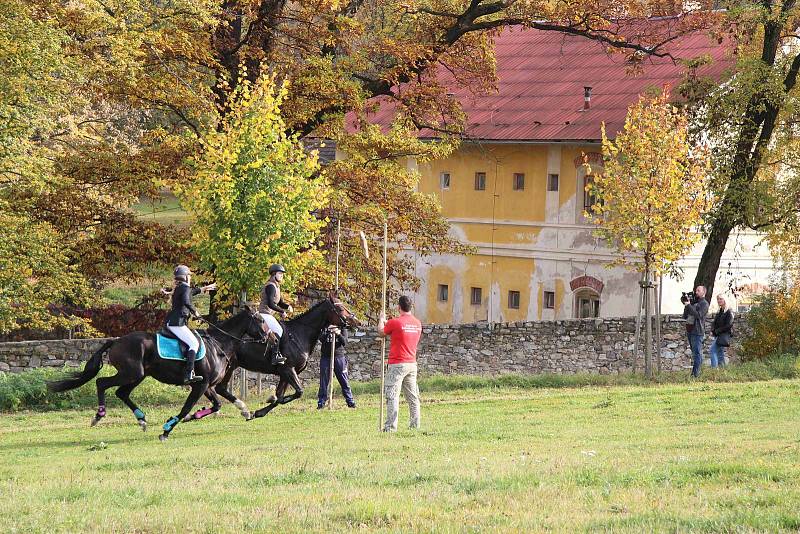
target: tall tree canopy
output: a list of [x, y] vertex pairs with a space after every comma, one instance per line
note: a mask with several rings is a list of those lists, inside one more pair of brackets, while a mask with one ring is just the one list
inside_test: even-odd
[[710, 138], [712, 145], [713, 188], [717, 201], [706, 220], [707, 239], [694, 284], [708, 287], [707, 298], [711, 299], [716, 275], [729, 236], [736, 229], [766, 231], [774, 251], [796, 265], [800, 254], [797, 237], [800, 225], [800, 155], [796, 125], [800, 116], [797, 81], [800, 64], [800, 44], [796, 32], [800, 19], [796, 0], [755, 2], [751, 1], [722, 2], [727, 9], [719, 22], [719, 39], [729, 42], [736, 60], [729, 79], [721, 85], [691, 78], [682, 88], [694, 111], [693, 124], [698, 136]]
[[217, 296], [228, 302], [239, 299], [243, 291], [254, 297], [268, 277], [269, 264], [283, 262], [288, 270], [287, 289], [301, 285], [320, 268], [320, 258], [316, 248], [320, 228], [325, 223], [316, 215], [327, 202], [327, 185], [323, 179], [310, 179], [318, 170], [317, 158], [308, 154], [296, 137], [287, 137], [279, 106], [286, 90], [276, 92], [271, 79], [263, 76], [252, 88], [248, 82], [240, 84], [230, 100], [231, 109], [221, 122], [219, 131], [213, 131], [204, 137], [202, 155], [192, 164], [195, 178], [185, 186], [179, 186], [176, 191], [192, 216], [192, 244], [204, 270], [214, 271], [220, 290]]
[[[136, 201], [195, 178], [189, 162], [203, 159], [203, 136], [220, 129], [233, 106], [232, 96], [244, 79], [254, 85], [264, 73], [290, 85], [281, 110], [287, 134], [334, 139], [353, 160], [321, 171], [335, 190], [329, 214], [370, 230], [363, 220], [363, 205], [378, 205], [391, 221], [390, 238], [428, 253], [461, 249], [444, 232], [446, 226], [433, 201], [414, 193], [415, 177], [401, 162], [408, 156], [423, 160], [452, 151], [464, 123], [459, 104], [451, 99], [436, 73], [446, 71], [458, 82], [484, 92], [494, 86], [492, 32], [512, 24], [585, 36], [626, 54], [633, 64], [650, 54], [666, 54], [665, 46], [677, 36], [708, 24], [714, 15], [702, 10], [647, 25], [636, 21], [642, 17], [677, 13], [674, 3], [598, 0], [555, 3], [523, 0], [298, 0], [176, 0], [172, 2], [12, 0], [0, 6], [0, 112], [2, 209], [57, 234], [64, 273], [69, 268], [96, 287], [113, 278], [138, 276], [144, 264], [186, 262], [189, 252], [179, 231], [139, 220], [129, 208]], [[355, 260], [344, 267], [346, 279], [368, 282], [350, 286], [354, 300], [370, 297], [379, 271]], [[390, 102], [398, 111], [396, 125], [387, 131], [369, 128], [367, 118], [376, 96]], [[397, 283], [413, 285], [411, 264], [397, 253], [390, 268]], [[443, 144], [417, 142], [417, 129], [423, 126], [442, 132]], [[331, 284], [333, 266], [317, 283]], [[391, 194], [375, 184], [391, 185]]]

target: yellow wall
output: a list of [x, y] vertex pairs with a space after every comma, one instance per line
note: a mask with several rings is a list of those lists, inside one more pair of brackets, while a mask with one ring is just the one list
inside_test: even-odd
[[[420, 165], [419, 169], [422, 176], [419, 191], [435, 194], [440, 200], [445, 216], [455, 218], [465, 218], [502, 219], [544, 221], [546, 181], [547, 145], [465, 145], [449, 158]], [[486, 190], [476, 192], [474, 185], [476, 172], [486, 172]], [[523, 190], [513, 190], [513, 173], [525, 173], [525, 185]], [[451, 174], [450, 190], [440, 189], [440, 175], [443, 171]]]
[[[421, 176], [419, 191], [437, 196], [441, 204], [443, 215], [452, 221], [455, 233], [468, 244], [487, 246], [522, 245], [537, 246], [545, 223], [549, 145], [502, 144], [486, 145], [465, 144], [449, 158], [418, 165]], [[425, 322], [437, 323], [486, 321], [488, 317], [492, 282], [497, 289], [494, 320], [513, 321], [528, 320], [528, 309], [534, 309], [540, 319], [542, 312], [542, 296], [545, 282], [552, 288], [553, 281], [536, 279], [536, 262], [530, 258], [508, 257], [498, 253], [493, 257], [484, 254], [476, 254], [452, 263], [445, 259], [430, 267], [423, 280], [424, 296], [427, 301]], [[584, 152], [596, 152], [598, 148], [559, 144], [561, 156], [553, 162], [560, 175], [558, 202], [560, 208], [576, 196], [577, 178], [574, 161]], [[557, 279], [554, 285], [556, 316], [563, 317], [564, 303], [569, 294], [568, 281]], [[513, 190], [513, 173], [525, 173], [525, 186], [523, 190]], [[519, 309], [508, 308], [509, 290], [520, 291]], [[475, 172], [486, 172], [486, 189], [475, 191]], [[482, 304], [471, 305], [471, 287], [482, 287]], [[438, 302], [438, 284], [449, 285], [449, 298], [447, 302]], [[450, 187], [446, 191], [440, 188], [440, 175], [443, 171], [450, 173]], [[575, 223], [567, 214], [567, 223]]]
[[[495, 256], [494, 282], [499, 285], [499, 303], [503, 322], [518, 321], [523, 321], [527, 319], [527, 314], [531, 298], [539, 298], [536, 294], [531, 295], [532, 291], [538, 290], [538, 284], [532, 283], [532, 276], [535, 271], [535, 263], [533, 259], [500, 257]], [[520, 291], [520, 304], [518, 309], [508, 308], [508, 291]]]
[[[453, 317], [452, 308], [455, 288], [453, 286], [453, 282], [456, 278], [453, 270], [447, 266], [441, 265], [432, 266], [425, 281], [427, 288], [426, 296], [427, 300], [427, 311], [426, 322], [431, 323], [446, 323], [452, 321]], [[440, 302], [438, 299], [438, 287], [440, 284], [449, 285], [449, 298], [447, 302]]]

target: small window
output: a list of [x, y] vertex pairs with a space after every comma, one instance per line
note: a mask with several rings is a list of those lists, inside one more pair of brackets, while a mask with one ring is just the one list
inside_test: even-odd
[[480, 191], [485, 190], [486, 186], [486, 172], [475, 172], [475, 180], [474, 189]]
[[594, 182], [594, 177], [591, 175], [587, 175], [584, 179], [584, 210], [591, 214], [592, 212], [592, 207], [597, 203], [597, 199], [595, 193], [591, 188]]
[[520, 291], [508, 291], [508, 308], [513, 309], [519, 309], [520, 305]]
[[443, 171], [440, 175], [440, 188], [443, 190], [448, 190], [450, 187], [450, 173], [444, 172]]
[[555, 192], [559, 191], [559, 174], [548, 174], [548, 180], [547, 191]]
[[447, 302], [449, 297], [449, 285], [439, 284], [437, 292], [437, 297], [438, 301], [443, 302]]
[[551, 291], [543, 291], [543, 307], [546, 309], [555, 309], [555, 292]]
[[513, 190], [524, 190], [525, 178], [524, 173], [514, 173], [513, 178]]
[[471, 305], [482, 305], [482, 288], [476, 287], [471, 287]]

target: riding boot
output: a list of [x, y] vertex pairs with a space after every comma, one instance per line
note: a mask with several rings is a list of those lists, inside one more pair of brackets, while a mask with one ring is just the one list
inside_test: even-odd
[[275, 366], [276, 365], [281, 365], [286, 362], [286, 358], [281, 354], [280, 349], [278, 344], [276, 344], [272, 353], [271, 365]]
[[204, 377], [194, 374], [194, 367], [196, 356], [196, 352], [193, 350], [188, 350], [187, 355], [185, 371], [184, 384], [186, 385], [202, 381]]

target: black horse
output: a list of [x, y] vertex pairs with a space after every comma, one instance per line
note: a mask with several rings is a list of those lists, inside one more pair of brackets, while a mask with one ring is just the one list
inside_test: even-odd
[[[118, 372], [113, 376], [96, 379], [99, 408], [91, 422], [93, 427], [106, 415], [105, 404], [105, 389], [117, 386], [116, 394], [132, 411], [142, 429], [146, 430], [147, 424], [144, 412], [129, 398], [131, 393], [148, 375], [165, 384], [182, 385], [184, 379], [185, 361], [161, 359], [157, 353], [155, 333], [135, 332], [114, 340], [107, 341], [88, 361], [83, 371], [74, 373], [71, 377], [47, 384], [52, 391], [61, 392], [77, 388], [86, 383], [97, 375], [103, 364], [103, 355], [107, 353], [109, 362]], [[266, 331], [264, 320], [259, 314], [248, 308], [212, 327], [202, 336], [206, 346], [206, 356], [195, 363], [196, 372], [203, 377], [202, 381], [190, 385], [191, 390], [179, 414], [168, 419], [159, 438], [164, 442], [180, 420], [187, 415], [200, 396], [207, 392], [215, 396], [210, 387], [219, 383], [225, 376], [229, 361], [243, 341], [242, 337], [246, 334], [256, 339], [264, 339]]]
[[[264, 342], [248, 342], [241, 344], [232, 359], [224, 378], [214, 388], [217, 393], [234, 404], [247, 420], [265, 416], [279, 404], [285, 404], [301, 397], [303, 390], [298, 374], [306, 368], [309, 356], [313, 350], [321, 331], [332, 324], [342, 328], [361, 325], [358, 319], [337, 299], [330, 295], [302, 314], [284, 323], [284, 332], [281, 338], [281, 351], [287, 361], [280, 365], [271, 366], [270, 347]], [[239, 366], [250, 371], [278, 375], [279, 381], [275, 393], [269, 400], [269, 405], [256, 411], [252, 416], [245, 403], [232, 394], [228, 388], [233, 373]], [[189, 418], [197, 419], [218, 411], [220, 407], [219, 400], [210, 389], [205, 394], [212, 403], [212, 407], [199, 410]], [[294, 393], [285, 397], [287, 386], [292, 386]]]

